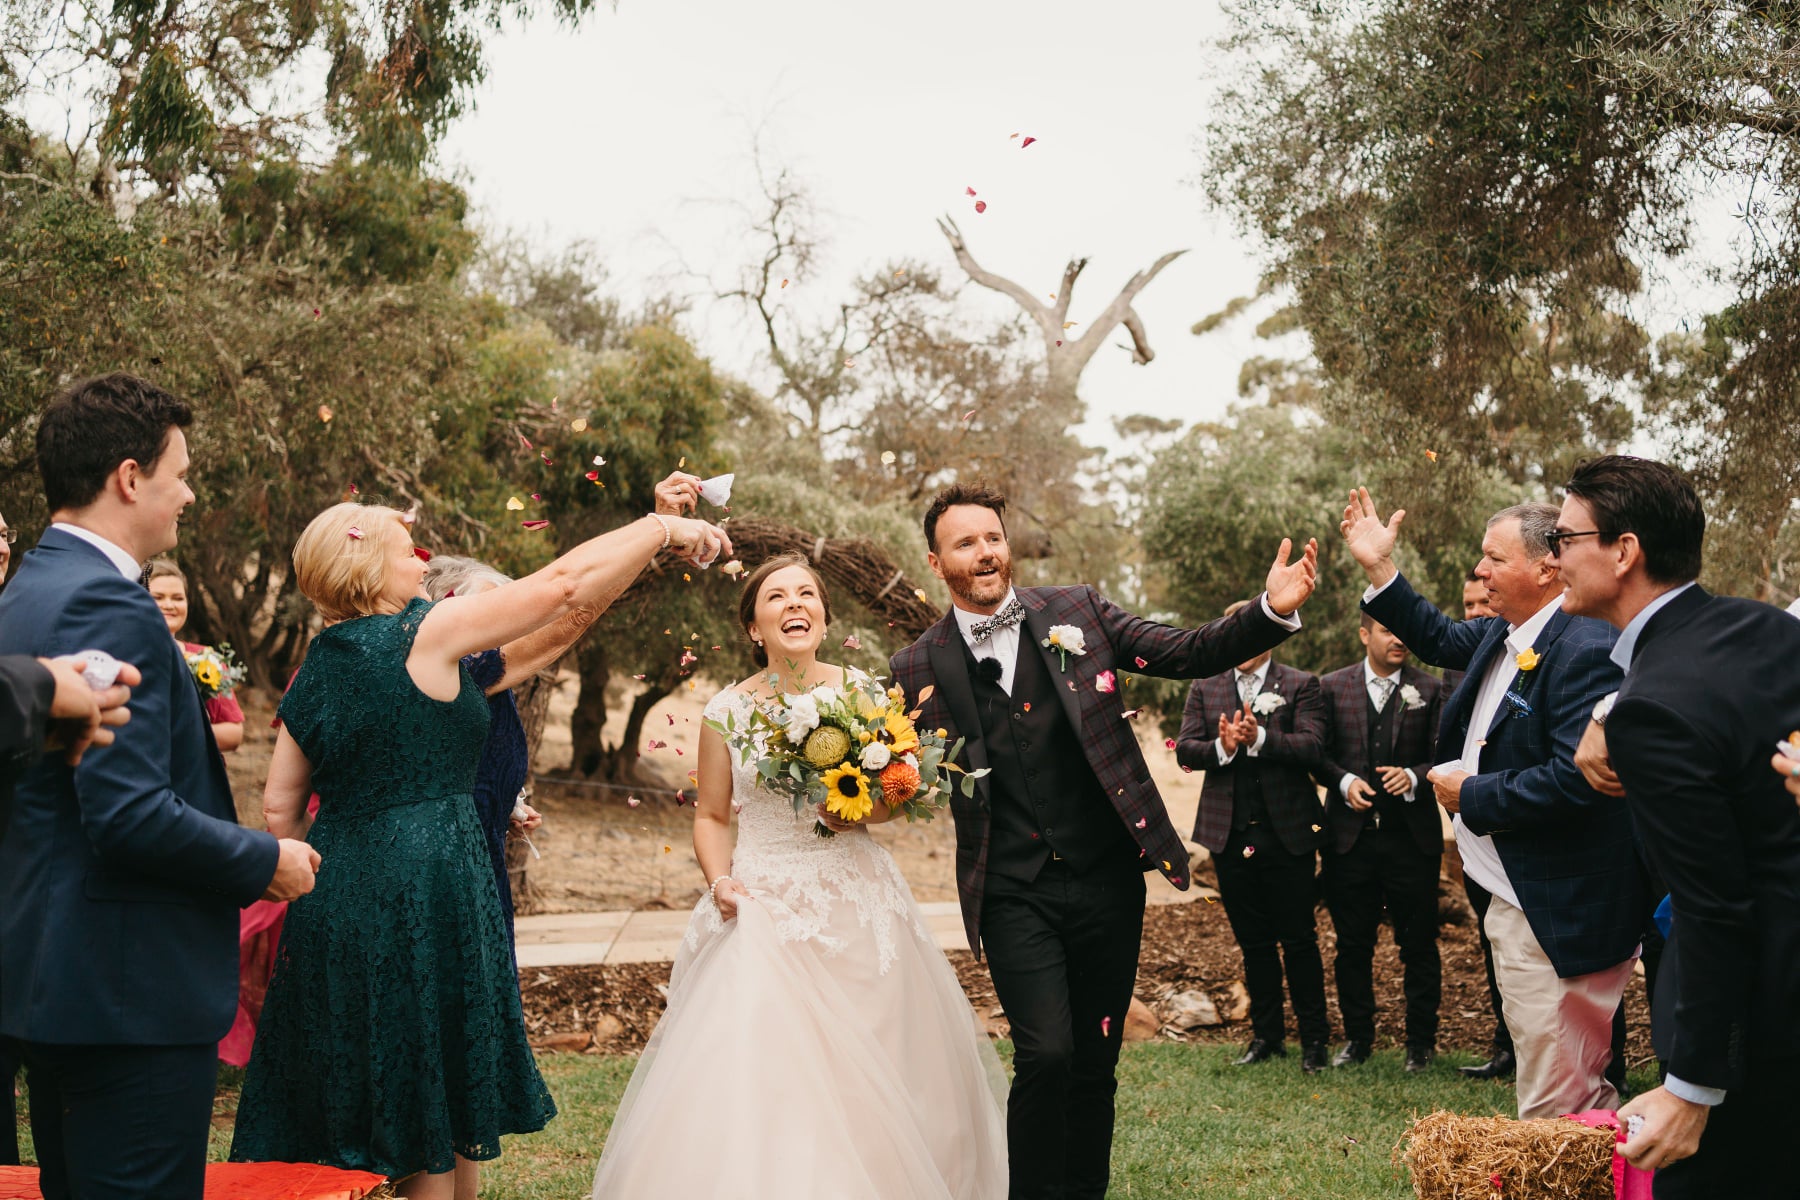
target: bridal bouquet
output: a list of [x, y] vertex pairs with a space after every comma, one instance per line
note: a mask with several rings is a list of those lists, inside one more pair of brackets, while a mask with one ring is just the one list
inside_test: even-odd
[[[988, 770], [968, 772], [951, 761], [962, 750], [963, 740], [947, 748], [945, 732], [920, 730], [915, 724], [919, 710], [907, 711], [904, 693], [898, 686], [883, 691], [877, 678], [851, 668], [841, 688], [823, 686], [758, 703], [744, 722], [729, 711], [722, 721], [707, 722], [748, 762], [754, 762], [762, 785], [790, 797], [797, 815], [818, 803], [843, 821], [860, 822], [872, 813], [876, 794], [909, 820], [929, 820], [948, 802], [958, 774], [965, 797], [974, 795], [975, 780]], [[834, 836], [821, 822], [814, 827], [819, 836]], [[921, 704], [932, 692], [928, 687], [918, 699]]]
[[248, 672], [236, 659], [229, 643], [221, 643], [216, 647], [204, 647], [194, 652], [184, 652], [184, 657], [204, 700], [212, 700], [233, 692], [243, 681]]

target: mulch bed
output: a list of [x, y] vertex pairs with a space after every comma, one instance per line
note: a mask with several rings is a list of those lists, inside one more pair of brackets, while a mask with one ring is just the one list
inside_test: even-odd
[[[532, 1041], [548, 1048], [631, 1054], [641, 1049], [664, 1008], [668, 963], [530, 968], [519, 972], [526, 1018]], [[1171, 993], [1194, 988], [1209, 993], [1222, 1013], [1229, 1012], [1228, 993], [1242, 977], [1241, 959], [1220, 904], [1204, 902], [1152, 906], [1147, 910], [1136, 994], [1153, 1007]], [[1465, 911], [1462, 924], [1445, 924], [1439, 932], [1444, 981], [1438, 1049], [1485, 1052], [1491, 1044], [1493, 1026], [1477, 934]], [[1376, 952], [1374, 968], [1378, 1006], [1377, 1045], [1402, 1045], [1404, 1005], [1398, 952], [1385, 933]], [[997, 1031], [998, 1003], [985, 965], [963, 950], [948, 954], [974, 1009]], [[1648, 1015], [1641, 980], [1634, 980], [1627, 994], [1628, 1060], [1634, 1066], [1649, 1059]], [[1230, 1021], [1182, 1034], [1165, 1025], [1159, 1036], [1172, 1040], [1216, 1043], [1248, 1040], [1247, 1021]], [[1342, 1034], [1329, 970], [1336, 945], [1328, 918], [1321, 907], [1318, 922], [1334, 1036]]]

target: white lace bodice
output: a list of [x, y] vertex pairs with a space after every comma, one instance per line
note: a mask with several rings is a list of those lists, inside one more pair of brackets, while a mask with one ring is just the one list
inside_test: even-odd
[[[816, 940], [830, 952], [841, 948], [842, 936], [831, 931], [833, 907], [848, 904], [854, 907], [857, 926], [875, 938], [884, 974], [895, 957], [896, 926], [930, 943], [931, 938], [909, 888], [890, 855], [862, 829], [827, 837], [817, 836], [810, 813], [795, 814], [791, 798], [760, 786], [756, 767], [732, 749], [732, 801], [739, 828], [730, 873], [773, 911], [779, 936], [785, 941]], [[703, 935], [720, 933], [725, 927], [710, 894], [697, 904], [685, 936], [690, 950], [697, 947]], [[741, 724], [749, 715], [755, 700], [741, 691], [727, 690], [714, 697], [705, 710], [704, 718], [721, 722], [730, 711]]]

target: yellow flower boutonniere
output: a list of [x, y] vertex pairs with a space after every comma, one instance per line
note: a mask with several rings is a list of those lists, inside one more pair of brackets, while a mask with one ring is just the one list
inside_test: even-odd
[[1541, 658], [1533, 648], [1529, 647], [1516, 656], [1515, 662], [1519, 671], [1528, 672], [1536, 668]]

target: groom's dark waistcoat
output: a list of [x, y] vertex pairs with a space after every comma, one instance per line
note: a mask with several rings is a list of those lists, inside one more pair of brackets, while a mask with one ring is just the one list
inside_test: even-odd
[[1019, 645], [1011, 694], [976, 670], [976, 661], [964, 642], [964, 661], [969, 670], [991, 768], [992, 824], [988, 871], [1030, 883], [1054, 856], [1083, 873], [1112, 861], [1125, 867], [1140, 856], [1104, 795], [1056, 693], [1058, 677], [1033, 645]]

